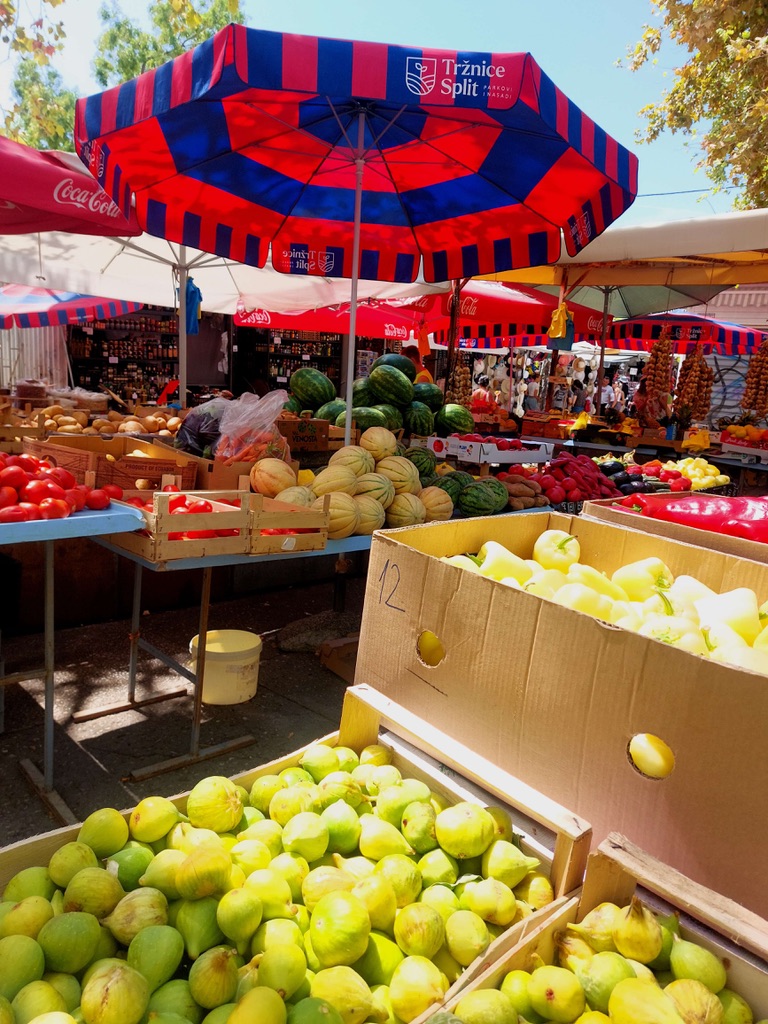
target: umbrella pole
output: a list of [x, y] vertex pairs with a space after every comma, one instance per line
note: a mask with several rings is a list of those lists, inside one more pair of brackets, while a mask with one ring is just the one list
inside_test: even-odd
[[606, 344], [607, 338], [607, 321], [609, 301], [610, 286], [604, 286], [603, 321], [602, 320], [600, 351], [596, 397], [596, 410], [598, 417], [601, 412], [601, 406], [602, 380], [604, 372]]
[[365, 115], [361, 110], [358, 116], [358, 136], [355, 163], [356, 171], [352, 257], [352, 271], [350, 297], [350, 309], [346, 385], [346, 410], [344, 444], [350, 445], [352, 418], [352, 398], [355, 362], [357, 297], [358, 291], [362, 193], [364, 161], [363, 151], [364, 141]]
[[179, 314], [179, 329], [178, 333], [179, 343], [179, 396], [181, 408], [186, 408], [187, 404], [187, 341], [186, 318], [186, 292], [188, 273], [186, 258], [186, 246], [181, 245], [179, 251], [179, 298], [178, 302]]
[[452, 282], [452, 287], [449, 312], [450, 312], [448, 335], [447, 360], [445, 383], [445, 391], [450, 387], [456, 359], [456, 344], [458, 332], [459, 321], [460, 295], [463, 282], [457, 279]]

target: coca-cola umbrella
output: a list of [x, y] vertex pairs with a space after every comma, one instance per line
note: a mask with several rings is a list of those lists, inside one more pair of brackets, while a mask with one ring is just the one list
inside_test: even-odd
[[31, 328], [86, 323], [94, 320], [107, 319], [137, 311], [143, 308], [141, 303], [117, 300], [68, 292], [10, 284], [0, 288], [0, 328], [8, 329], [12, 327]]
[[[421, 270], [426, 281], [455, 279], [556, 260], [564, 234], [569, 252], [577, 253], [629, 207], [636, 195], [637, 160], [569, 101], [527, 54], [473, 53], [278, 34], [231, 25], [188, 53], [129, 82], [77, 103], [75, 133], [76, 149], [108, 192], [125, 205], [133, 198], [141, 224], [149, 233], [262, 267], [271, 247], [273, 267], [288, 274], [350, 277], [350, 333], [355, 334], [358, 278], [413, 282]], [[350, 349], [347, 371], [347, 401], [351, 403], [354, 352]]]
[[[461, 348], [490, 348], [509, 347], [511, 338], [545, 335], [558, 301], [550, 294], [523, 286], [512, 288], [488, 282], [470, 281], [462, 288], [459, 309], [459, 335], [457, 343]], [[451, 296], [448, 292], [397, 299], [366, 299], [357, 305], [356, 329], [359, 336], [404, 342], [412, 336], [436, 335], [440, 348], [449, 328]], [[235, 324], [242, 326], [348, 333], [351, 310], [348, 302], [322, 308], [277, 312], [257, 308], [250, 310], [244, 305], [235, 318]], [[599, 334], [603, 318], [593, 310], [569, 303], [575, 327], [581, 335]]]
[[83, 234], [108, 235], [137, 235], [141, 231], [129, 203], [125, 204], [125, 215], [73, 153], [38, 150], [0, 136], [0, 235], [47, 231], [61, 231]]

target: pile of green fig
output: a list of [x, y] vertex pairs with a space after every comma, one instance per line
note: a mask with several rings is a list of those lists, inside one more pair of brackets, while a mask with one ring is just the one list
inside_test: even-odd
[[296, 766], [258, 777], [248, 791], [220, 775], [203, 779], [189, 793], [184, 811], [162, 796], [144, 797], [128, 815], [108, 807], [87, 817], [76, 837], [53, 852], [48, 865], [24, 867], [8, 881], [0, 903], [0, 1024], [364, 1024], [407, 1024], [441, 1001], [449, 987], [502, 931], [553, 900], [553, 888], [538, 860], [522, 853], [505, 809], [466, 802], [451, 805], [417, 778], [403, 778], [386, 747], [374, 744], [360, 752], [317, 743], [307, 749]]

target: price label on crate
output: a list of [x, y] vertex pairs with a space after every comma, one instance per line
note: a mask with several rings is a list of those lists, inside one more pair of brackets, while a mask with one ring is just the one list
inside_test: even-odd
[[119, 358], [116, 356], [109, 356], [108, 359], [109, 364], [116, 364], [119, 362]]
[[280, 383], [287, 383], [288, 379], [288, 377], [284, 376], [279, 376], [275, 379]]
[[309, 361], [310, 359], [310, 354], [304, 353], [302, 355], [302, 360], [305, 361]]

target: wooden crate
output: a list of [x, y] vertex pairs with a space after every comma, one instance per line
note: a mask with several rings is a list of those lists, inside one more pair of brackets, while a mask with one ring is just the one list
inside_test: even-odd
[[[483, 957], [468, 967], [451, 991], [455, 992], [515, 944], [537, 924], [570, 903], [568, 894], [581, 884], [591, 839], [591, 829], [584, 821], [474, 753], [368, 686], [351, 686], [346, 692], [339, 730], [312, 741], [347, 746], [359, 751], [369, 743], [380, 743], [392, 750], [392, 762], [404, 775], [421, 780], [450, 803], [466, 800], [505, 807], [511, 815], [523, 851], [540, 859], [550, 873], [557, 898], [554, 903], [508, 929], [490, 945]], [[45, 866], [56, 849], [76, 838], [80, 826], [69, 826], [0, 849], [0, 892], [14, 873], [31, 865]], [[232, 777], [234, 782], [249, 790], [256, 779], [297, 764], [306, 746], [287, 755]], [[187, 793], [170, 798], [183, 811], [186, 807]]]
[[[143, 495], [152, 495], [153, 511], [142, 510], [147, 529], [135, 532], [111, 535], [107, 538], [112, 544], [157, 563], [178, 559], [230, 554], [248, 554], [250, 539], [250, 517], [247, 493], [235, 491], [184, 492], [209, 501], [216, 511], [181, 517], [170, 513], [169, 502], [174, 496], [174, 492], [137, 492]], [[190, 539], [171, 539], [172, 535], [186, 530], [238, 530], [237, 536]], [[238, 501], [238, 508], [224, 501]]]
[[[250, 494], [250, 553], [255, 555], [320, 550], [326, 548], [330, 519], [330, 497], [326, 496], [322, 511], [291, 504], [257, 494]], [[305, 529], [313, 532], [298, 534], [282, 535], [265, 532], [278, 529]]]
[[679, 914], [681, 935], [714, 952], [725, 964], [728, 976], [727, 985], [750, 1003], [756, 1020], [768, 1016], [768, 922], [730, 900], [700, 885], [648, 854], [619, 834], [611, 833], [589, 858], [584, 884], [580, 894], [559, 907], [546, 921], [530, 928], [520, 942], [475, 976], [462, 993], [447, 996], [441, 1009], [454, 1010], [461, 995], [472, 989], [497, 988], [509, 970], [533, 970], [536, 955], [547, 963], [555, 962], [555, 937], [567, 924], [581, 921], [587, 913], [602, 902], [612, 902], [624, 907], [636, 893], [654, 911]]
[[[194, 488], [197, 475], [197, 463], [188, 455], [135, 437], [115, 436], [102, 437], [96, 436], [60, 435], [51, 437], [44, 441], [24, 440], [24, 450], [40, 458], [46, 458], [71, 471], [80, 483], [85, 482], [86, 471], [94, 473], [97, 487], [107, 483], [114, 483], [126, 490], [134, 490], [136, 479], [146, 479], [158, 486], [163, 476], [172, 475], [182, 489]], [[129, 453], [140, 450], [145, 455], [135, 456]]]
[[329, 429], [331, 425], [328, 420], [316, 419], [306, 416], [302, 416], [298, 418], [281, 418], [276, 421], [276, 425], [282, 436], [286, 438], [292, 453], [299, 451], [327, 451], [329, 447]]
[[25, 439], [32, 441], [42, 441], [45, 436], [45, 418], [44, 414], [38, 414], [37, 424], [24, 426], [11, 423], [5, 420], [10, 420], [10, 406], [5, 406], [0, 409], [0, 451], [9, 454], [21, 454], [24, 450], [24, 443]]

